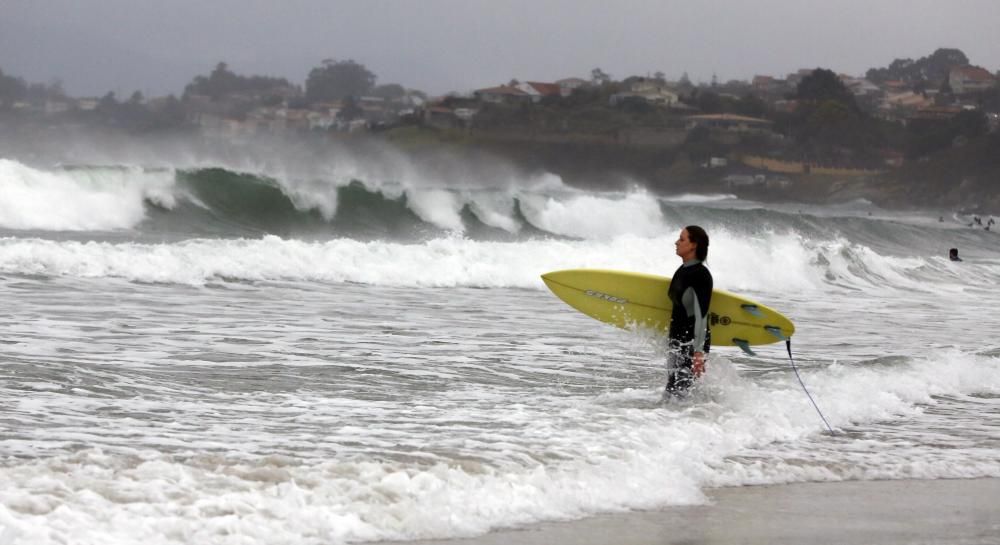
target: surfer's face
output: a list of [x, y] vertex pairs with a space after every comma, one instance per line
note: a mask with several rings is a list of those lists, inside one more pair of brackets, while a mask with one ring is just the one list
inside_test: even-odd
[[675, 243], [676, 254], [685, 261], [687, 261], [694, 258], [696, 253], [697, 244], [691, 241], [686, 229], [682, 229], [678, 239]]

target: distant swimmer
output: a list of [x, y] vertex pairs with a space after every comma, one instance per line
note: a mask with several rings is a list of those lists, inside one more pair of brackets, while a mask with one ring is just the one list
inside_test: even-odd
[[674, 274], [667, 294], [672, 305], [672, 311], [669, 329], [668, 373], [665, 394], [675, 396], [682, 396], [705, 371], [705, 355], [710, 349], [710, 334], [708, 326], [708, 309], [711, 302], [713, 286], [712, 274], [704, 264], [708, 253], [709, 237], [702, 227], [692, 225], [683, 229], [675, 243], [676, 255], [682, 259], [683, 263]]
[[958, 253], [958, 249], [956, 248], [951, 248], [949, 251], [949, 258], [950, 260], [955, 262], [959, 262], [964, 261], [959, 257]]

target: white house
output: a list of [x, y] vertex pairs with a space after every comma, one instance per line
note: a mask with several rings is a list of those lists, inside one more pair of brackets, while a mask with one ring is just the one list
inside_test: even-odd
[[545, 97], [558, 97], [562, 95], [560, 86], [554, 83], [528, 82], [522, 82], [515, 85], [516, 88], [528, 94], [533, 102], [538, 102]]
[[954, 93], [961, 94], [983, 91], [991, 88], [996, 85], [996, 80], [992, 74], [983, 68], [976, 66], [967, 65], [952, 68], [949, 74], [949, 85]]
[[589, 85], [589, 81], [578, 78], [563, 78], [554, 83], [559, 86], [561, 96], [566, 97], [572, 94], [573, 91], [578, 88]]
[[83, 98], [77, 99], [76, 104], [76, 108], [81, 111], [95, 111], [99, 103], [99, 98], [87, 98]]
[[474, 91], [474, 95], [480, 100], [484, 102], [495, 103], [514, 103], [532, 101], [532, 95], [514, 86], [507, 86], [503, 85], [501, 86], [481, 89]]

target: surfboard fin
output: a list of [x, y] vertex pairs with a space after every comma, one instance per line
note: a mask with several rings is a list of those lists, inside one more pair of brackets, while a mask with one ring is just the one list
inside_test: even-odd
[[788, 337], [781, 331], [780, 327], [774, 326], [764, 326], [764, 329], [769, 333], [774, 336], [778, 339], [782, 341], [787, 341]]
[[756, 356], [756, 354], [750, 349], [750, 345], [748, 341], [741, 339], [733, 338], [732, 340], [734, 345], [738, 346], [742, 351], [751, 356]]
[[756, 317], [762, 318], [764, 317], [763, 313], [759, 310], [758, 306], [754, 304], [742, 304], [741, 308]]

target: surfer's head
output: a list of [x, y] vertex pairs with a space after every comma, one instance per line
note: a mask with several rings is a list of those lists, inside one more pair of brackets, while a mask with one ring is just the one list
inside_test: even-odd
[[693, 246], [693, 257], [701, 261], [705, 261], [707, 259], [709, 243], [709, 238], [704, 229], [699, 226], [691, 225], [683, 229], [677, 244], [677, 254], [686, 260], [690, 258], [684, 254], [690, 254]]

